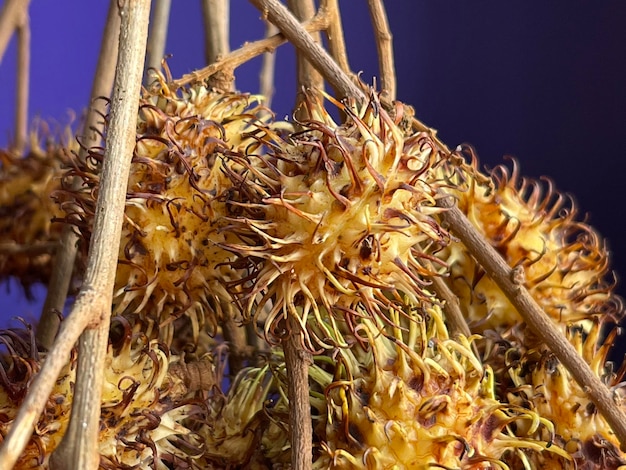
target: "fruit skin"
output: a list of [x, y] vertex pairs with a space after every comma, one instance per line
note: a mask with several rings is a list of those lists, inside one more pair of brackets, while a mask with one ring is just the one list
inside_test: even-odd
[[[260, 97], [234, 93], [217, 93], [199, 84], [183, 90], [171, 90], [160, 75], [160, 82], [141, 97], [137, 129], [137, 140], [132, 159], [114, 295], [114, 313], [125, 316], [138, 315], [155, 323], [158, 337], [168, 345], [173, 345], [181, 328], [189, 328], [192, 332], [191, 347], [195, 346], [204, 328], [214, 335], [224, 318], [240, 319], [225, 286], [244, 275], [233, 262], [236, 257], [220, 246], [233, 240], [233, 235], [224, 229], [225, 219], [233, 212], [226, 203], [230, 192], [237, 190], [226, 176], [230, 155], [256, 142], [246, 134], [255, 132], [254, 122], [264, 119], [268, 111], [259, 104]], [[66, 176], [64, 197], [76, 204], [77, 209], [66, 217], [66, 222], [73, 224], [81, 231], [85, 251], [90, 236], [99, 182], [99, 170], [103, 156], [102, 149], [93, 149], [85, 162], [76, 162], [76, 168]], [[70, 182], [75, 175], [84, 182], [79, 190], [70, 189]]]
[[[104, 371], [101, 420], [99, 440], [100, 469], [156, 468], [166, 470], [172, 462], [180, 468], [204, 469], [202, 438], [193, 429], [206, 418], [204, 406], [188, 389], [180, 377], [168, 373], [168, 368], [182, 359], [172, 354], [155, 340], [148, 340], [136, 324], [134, 331], [128, 322], [119, 317], [112, 322], [121, 324], [123, 333], [115, 344], [109, 346]], [[45, 355], [36, 351], [33, 335], [26, 330], [5, 330], [0, 333], [0, 340], [9, 347], [10, 355], [3, 357], [0, 387], [0, 435], [5, 437], [25, 395], [33, 375], [38, 372]], [[48, 469], [50, 455], [59, 444], [69, 422], [77, 360], [75, 351], [59, 377], [31, 438], [15, 469]]]
[[[626, 464], [626, 455], [620, 451], [619, 441], [605, 420], [588, 397], [569, 372], [545, 346], [536, 346], [525, 350], [509, 349], [506, 353], [506, 360], [511, 384], [508, 389], [506, 399], [509, 403], [528, 407], [553, 423], [555, 432], [554, 445], [562, 448], [570, 453], [574, 459], [564, 468], [597, 470], [602, 469], [617, 469]], [[589, 364], [592, 370], [613, 392], [615, 398], [622, 408], [626, 407], [626, 396], [623, 389], [625, 368], [623, 364], [619, 371], [614, 371], [612, 363], [607, 362], [607, 356], [618, 335], [618, 330], [614, 329], [604, 338], [602, 322], [596, 319], [586, 334], [581, 327], [570, 327], [567, 331], [568, 338], [582, 358]], [[533, 459], [539, 469], [547, 464], [540, 459]]]
[[[376, 95], [364, 106], [334, 103], [349, 117], [343, 125], [334, 123], [317, 94], [309, 93], [303, 102], [309, 119], [299, 123], [297, 132], [282, 132], [262, 127], [257, 135], [260, 147], [243, 155], [231, 155], [241, 170], [234, 165], [229, 176], [239, 189], [228, 202], [241, 211], [228, 219], [228, 230], [236, 234], [239, 241], [223, 245], [238, 256], [251, 274], [243, 283], [246, 290], [239, 296], [242, 308], [263, 324], [265, 339], [275, 344], [286, 331], [285, 320], [289, 316], [297, 320], [306, 349], [333, 348], [336, 342], [334, 331], [340, 328], [340, 323], [355, 324], [360, 315], [383, 316], [402, 294], [416, 301], [433, 296], [425, 287], [432, 272], [432, 252], [447, 242], [447, 234], [436, 221], [438, 190], [433, 168], [439, 157], [435, 144], [427, 134], [417, 134], [405, 139], [402, 131], [381, 106]], [[366, 309], [357, 313], [353, 307], [359, 303]]]
[[0, 280], [16, 277], [29, 297], [31, 285], [38, 283], [47, 284], [51, 275], [54, 245], [60, 238], [62, 225], [53, 221], [64, 215], [62, 209], [54, 203], [51, 196], [60, 186], [61, 176], [72, 159], [71, 155], [78, 147], [68, 127], [65, 136], [59, 138], [50, 136], [43, 145], [40, 138], [50, 133], [45, 123], [40, 123], [37, 130], [32, 131], [30, 137], [30, 149], [23, 155], [16, 155], [0, 148], [0, 243], [25, 248], [25, 251], [10, 252], [0, 249]]
[[[517, 161], [513, 160], [512, 169], [499, 165], [487, 175], [480, 174], [476, 154], [469, 146], [457, 149], [455, 164], [442, 166], [444, 178], [450, 182], [446, 191], [456, 197], [458, 205], [475, 227], [496, 249], [511, 266], [521, 265], [524, 269], [527, 289], [563, 332], [569, 324], [588, 324], [594, 316], [619, 317], [622, 310], [622, 300], [613, 293], [614, 283], [609, 277], [609, 255], [604, 242], [597, 232], [583, 220], [578, 219], [576, 206], [572, 198], [557, 191], [550, 180], [537, 181], [520, 177]], [[459, 297], [461, 307], [473, 332], [497, 331], [502, 332], [522, 322], [521, 318], [506, 298], [459, 241], [453, 242], [438, 254], [451, 267], [447, 281], [452, 291]], [[467, 164], [464, 157], [470, 157]]]
[[[449, 338], [439, 308], [434, 305], [416, 307], [405, 314], [419, 316], [420, 321], [406, 320], [389, 335], [380, 334], [386, 327], [369, 319], [362, 319], [358, 330], [360, 339], [351, 348], [337, 350], [337, 362], [332, 381], [326, 388], [328, 412], [324, 437], [321, 441], [322, 451], [315, 468], [415, 468], [419, 469], [442, 468], [507, 468], [506, 463], [510, 456], [519, 453], [555, 453], [560, 459], [568, 460], [566, 453], [559, 449], [552, 449], [548, 440], [530, 435], [539, 429], [551, 434], [552, 424], [536, 413], [523, 407], [499, 402], [495, 396], [494, 376], [489, 367], [484, 367], [471, 349], [471, 340], [461, 337], [456, 340]], [[514, 436], [509, 428], [513, 423], [526, 426], [528, 433]]]

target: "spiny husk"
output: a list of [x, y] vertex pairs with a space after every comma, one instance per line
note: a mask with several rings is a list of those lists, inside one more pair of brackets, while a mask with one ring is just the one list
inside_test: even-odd
[[[254, 131], [252, 123], [268, 113], [259, 104], [260, 97], [233, 93], [217, 93], [200, 84], [184, 90], [171, 90], [162, 77], [161, 81], [141, 98], [137, 128], [137, 143], [133, 154], [114, 295], [114, 312], [121, 315], [148, 313], [160, 326], [160, 339], [170, 345], [174, 338], [174, 322], [184, 314], [192, 325], [193, 337], [197, 337], [206, 321], [213, 335], [221, 317], [237, 315], [224, 285], [243, 276], [232, 262], [235, 257], [220, 246], [233, 240], [228, 232], [223, 231], [224, 218], [232, 214], [226, 203], [233, 188], [225, 168], [229, 163], [227, 154], [238, 151], [253, 141], [245, 133]], [[81, 191], [68, 191], [81, 209], [68, 217], [68, 221], [77, 225], [85, 239], [89, 239], [99, 181], [98, 171], [102, 158], [102, 149], [92, 149], [85, 165], [72, 172], [85, 182]]]
[[[592, 227], [577, 217], [577, 209], [572, 198], [557, 191], [550, 180], [537, 181], [520, 177], [518, 165], [514, 160], [511, 170], [504, 166], [498, 166], [486, 177], [479, 172], [476, 156], [470, 147], [462, 147], [456, 155], [469, 154], [472, 163], [445, 168], [452, 174], [448, 191], [457, 198], [459, 207], [477, 229], [498, 251], [510, 266], [524, 266], [526, 287], [548, 315], [564, 330], [568, 325], [588, 322], [596, 315], [618, 316], [622, 309], [621, 301], [613, 292], [614, 283], [609, 277], [608, 253], [604, 241]], [[484, 272], [461, 243], [455, 242], [439, 254], [450, 266], [449, 285], [461, 301], [461, 306], [473, 331], [506, 330], [521, 322], [520, 316], [490, 278]]]
[[[425, 287], [431, 274], [430, 252], [447, 242], [447, 235], [433, 217], [441, 210], [435, 205], [438, 195], [433, 166], [441, 158], [434, 142], [425, 134], [417, 134], [405, 139], [399, 127], [380, 106], [376, 95], [364, 106], [335, 104], [348, 116], [346, 123], [337, 125], [328, 114], [318, 96], [310, 92], [304, 101], [309, 119], [299, 124], [300, 131], [285, 135], [264, 127], [258, 135], [259, 148], [251, 148], [246, 155], [230, 157], [245, 169], [241, 172], [232, 171], [230, 176], [238, 190], [229, 201], [241, 211], [236, 217], [230, 217], [228, 229], [239, 236], [239, 242], [225, 245], [247, 263], [251, 276], [245, 279], [246, 293], [242, 300], [248, 312], [267, 313], [264, 328], [266, 340], [274, 342], [285, 333], [284, 319], [289, 315], [298, 320], [307, 348], [332, 347], [333, 330], [339, 328], [338, 323], [353, 323], [362, 315], [381, 316], [398, 301], [401, 292], [416, 301], [432, 297]], [[355, 304], [366, 306], [363, 312], [354, 311]], [[317, 324], [316, 329], [310, 328], [306, 321]]]
[[217, 468], [235, 468], [268, 469], [280, 464], [285, 466], [289, 461], [288, 410], [285, 384], [283, 388], [277, 377], [285, 374], [284, 361], [279, 351], [275, 351], [263, 366], [244, 369], [238, 374], [227, 396], [222, 400], [216, 399], [209, 403], [209, 415], [206, 424], [201, 431], [206, 449], [205, 454], [208, 461]]
[[[322, 453], [316, 462], [316, 468], [399, 468], [431, 469], [436, 468], [508, 468], [506, 462], [517, 453], [555, 453], [561, 460], [567, 460], [567, 454], [560, 449], [551, 449], [549, 438], [532, 436], [541, 429], [549, 436], [552, 432], [552, 424], [537, 413], [522, 406], [500, 403], [495, 396], [494, 376], [489, 367], [484, 367], [472, 351], [470, 339], [460, 336], [457, 341], [449, 338], [439, 308], [433, 306], [416, 310], [411, 314], [419, 316], [420, 321], [405, 321], [403, 330], [396, 328], [391, 335], [380, 334], [385, 328], [383, 324], [367, 318], [362, 319], [357, 330], [360, 340], [351, 349], [339, 349], [332, 382], [326, 386], [328, 413], [324, 439], [321, 439]], [[527, 430], [526, 434], [513, 434], [515, 428]]]
[[[626, 464], [626, 454], [620, 451], [620, 443], [610, 427], [589, 398], [573, 378], [571, 374], [545, 346], [539, 346], [520, 353], [517, 348], [507, 351], [506, 356], [508, 371], [512, 384], [507, 391], [506, 400], [512, 404], [528, 407], [553, 423], [555, 432], [554, 445], [562, 448], [572, 455], [572, 461], [563, 468], [596, 470], [603, 469], [616, 469]], [[623, 380], [626, 370], [623, 365], [619, 371], [614, 371], [611, 363], [607, 363], [607, 356], [619, 330], [613, 329], [607, 338], [603, 338], [601, 322], [595, 321], [586, 335], [580, 326], [569, 328], [567, 332], [569, 340], [595, 373], [614, 393], [615, 398], [622, 407], [626, 407], [626, 399]], [[546, 468], [547, 463], [541, 455], [532, 458], [538, 468]]]
[[[202, 438], [191, 429], [206, 416], [203, 405], [189, 393], [181, 377], [168, 374], [168, 367], [181, 361], [155, 340], [149, 341], [140, 331], [132, 331], [125, 319], [120, 319], [124, 331], [119, 344], [112, 344], [109, 348], [104, 371], [104, 383], [101, 406], [101, 422], [99, 439], [100, 465], [103, 469], [142, 468], [169, 469], [173, 464], [178, 468], [204, 468]], [[75, 353], [62, 371], [28, 445], [18, 461], [16, 469], [48, 469], [50, 455], [59, 444], [69, 422], [76, 371], [77, 358]], [[39, 355], [33, 345], [34, 339], [26, 337], [22, 331], [6, 330], [0, 334], [0, 340], [8, 347], [11, 354], [4, 358], [0, 371], [2, 375], [0, 386], [0, 435], [5, 436], [25, 395], [30, 381], [39, 368], [44, 357]]]
[[14, 155], [0, 148], [0, 245], [22, 249], [14, 252], [0, 249], [0, 279], [14, 277], [18, 279], [29, 296], [29, 287], [36, 283], [46, 284], [50, 277], [55, 249], [54, 244], [59, 240], [62, 226], [51, 221], [63, 215], [61, 209], [52, 201], [51, 194], [60, 187], [61, 175], [71, 159], [70, 154], [78, 147], [68, 135], [61, 141], [67, 141], [63, 144], [49, 138], [43, 145], [40, 141], [40, 134], [47, 134], [48, 130], [44, 128], [40, 132], [32, 131], [30, 138], [30, 148], [25, 155]]

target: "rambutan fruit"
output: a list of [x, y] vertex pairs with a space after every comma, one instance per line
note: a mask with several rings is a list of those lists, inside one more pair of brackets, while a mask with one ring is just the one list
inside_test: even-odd
[[[496, 249], [510, 266], [523, 266], [525, 274], [525, 286], [548, 315], [564, 330], [570, 324], [585, 323], [595, 316], [616, 315], [621, 311], [621, 301], [613, 292], [614, 281], [610, 283], [608, 253], [604, 241], [593, 228], [584, 221], [577, 218], [577, 209], [571, 197], [558, 192], [550, 180], [538, 181], [520, 177], [517, 163], [513, 160], [512, 170], [502, 165], [497, 167], [486, 177], [479, 172], [476, 156], [470, 147], [462, 147], [457, 155], [468, 153], [472, 163], [446, 167], [446, 171], [450, 171], [448, 192], [456, 197], [458, 205], [475, 227]], [[449, 265], [450, 273], [447, 281], [461, 302], [461, 307], [473, 331], [481, 332], [491, 328], [501, 332], [521, 322], [521, 317], [492, 280], [485, 273], [461, 243], [453, 242], [438, 254]]]
[[[238, 255], [252, 273], [239, 284], [245, 289], [242, 309], [257, 315], [268, 313], [263, 326], [266, 339], [272, 343], [284, 334], [286, 317], [296, 318], [304, 334], [305, 348], [332, 347], [338, 323], [353, 323], [363, 315], [373, 316], [382, 315], [404, 294], [416, 302], [432, 297], [425, 287], [429, 283], [431, 252], [447, 242], [447, 235], [433, 216], [441, 210], [435, 202], [439, 196], [433, 168], [440, 157], [436, 146], [427, 134], [417, 134], [405, 139], [401, 130], [380, 105], [375, 94], [365, 106], [335, 103], [348, 118], [341, 126], [334, 122], [317, 96], [310, 93], [304, 101], [309, 119], [298, 123], [299, 131], [288, 134], [264, 128], [257, 133], [259, 148], [250, 148], [245, 155], [230, 155], [237, 165], [228, 165], [229, 175], [238, 190], [228, 202], [240, 212], [228, 218], [227, 230], [237, 235], [239, 241], [222, 245]], [[308, 320], [317, 324], [315, 339], [309, 336]], [[356, 303], [365, 306], [359, 313], [354, 310]]]
[[[567, 466], [558, 468], [587, 469], [591, 470], [623, 468], [626, 463], [626, 454], [620, 450], [620, 443], [612, 430], [583, 389], [577, 383], [569, 372], [545, 346], [539, 346], [520, 352], [517, 348], [507, 351], [506, 356], [509, 377], [512, 383], [508, 388], [505, 400], [512, 404], [528, 407], [554, 425], [554, 445], [560, 447], [571, 455], [573, 461]], [[568, 338], [582, 358], [589, 364], [592, 370], [613, 392], [615, 398], [623, 409], [626, 405], [623, 380], [626, 369], [624, 365], [616, 372], [611, 363], [607, 362], [607, 356], [618, 334], [618, 329], [612, 329], [607, 338], [603, 338], [601, 322], [596, 319], [586, 334], [580, 326], [567, 328]], [[546, 468], [545, 456], [533, 456], [537, 468]]]
[[[554, 453], [563, 460], [569, 459], [564, 450], [551, 448], [549, 439], [535, 438], [539, 428], [550, 436], [553, 425], [537, 413], [522, 406], [498, 402], [495, 396], [494, 375], [488, 366], [483, 366], [471, 347], [471, 340], [460, 336], [457, 340], [449, 338], [439, 308], [423, 306], [405, 314], [417, 318], [396, 321], [403, 326], [381, 335], [387, 327], [379, 320], [363, 318], [359, 322], [353, 347], [337, 349], [332, 382], [325, 387], [328, 407], [326, 425], [320, 443], [322, 451], [315, 465], [319, 468], [414, 468], [419, 469], [442, 468], [507, 468], [506, 460], [515, 453]], [[515, 427], [528, 431], [526, 435], [512, 433]]]
[[[124, 319], [120, 319], [124, 332], [119, 339], [119, 343], [110, 345], [104, 370], [104, 383], [101, 406], [101, 425], [99, 437], [100, 468], [108, 469], [153, 468], [158, 469], [181, 468], [204, 469], [202, 438], [193, 430], [205, 417], [205, 410], [201, 402], [189, 394], [183, 381], [176, 375], [168, 374], [169, 367], [182, 359], [173, 355], [155, 340], [149, 340], [139, 331], [133, 331]], [[59, 376], [45, 409], [25, 450], [20, 457], [15, 469], [48, 469], [50, 456], [59, 444], [69, 422], [77, 360], [75, 353]], [[9, 348], [9, 354], [4, 357], [0, 369], [0, 435], [5, 436], [25, 395], [29, 383], [45, 358], [37, 353], [33, 338], [13, 330], [0, 331], [0, 340]]]
[[[136, 147], [133, 155], [114, 295], [114, 313], [121, 315], [139, 314], [153, 319], [160, 327], [159, 337], [168, 344], [173, 343], [175, 319], [185, 315], [191, 323], [195, 339], [206, 320], [212, 332], [216, 330], [220, 317], [237, 315], [225, 287], [226, 283], [242, 277], [232, 260], [236, 257], [221, 246], [235, 240], [224, 227], [231, 211], [226, 203], [233, 188], [225, 167], [231, 163], [224, 154], [239, 151], [254, 141], [245, 134], [256, 130], [251, 123], [268, 114], [255, 96], [210, 91], [204, 85], [196, 85], [184, 90], [171, 90], [160, 75], [160, 81], [144, 95], [140, 102]], [[67, 190], [63, 197], [79, 209], [67, 216], [67, 221], [76, 225], [85, 239], [89, 239], [99, 182], [98, 171], [102, 157], [102, 149], [92, 149], [84, 165], [79, 163], [68, 176], [77, 176], [84, 181], [80, 191]]]
[[76, 146], [69, 137], [65, 145], [49, 139], [42, 146], [37, 132], [32, 131], [30, 141], [30, 148], [25, 155], [15, 155], [0, 149], [0, 245], [0, 279], [11, 277], [17, 278], [29, 296], [29, 287], [36, 283], [47, 283], [51, 273], [55, 244], [61, 235], [61, 224], [52, 223], [52, 219], [62, 216], [61, 210], [53, 201], [51, 197], [52, 192], [60, 188], [63, 170], [71, 160], [70, 155]]

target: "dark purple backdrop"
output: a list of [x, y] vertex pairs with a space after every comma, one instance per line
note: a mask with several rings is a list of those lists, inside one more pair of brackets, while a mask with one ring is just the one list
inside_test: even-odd
[[[387, 6], [394, 39], [398, 77], [398, 98], [413, 105], [419, 118], [439, 130], [439, 135], [452, 147], [467, 141], [475, 146], [483, 163], [492, 166], [502, 161], [502, 155], [516, 155], [526, 176], [550, 176], [561, 190], [574, 193], [582, 211], [590, 213], [590, 220], [608, 240], [617, 273], [626, 273], [626, 216], [623, 162], [626, 152], [624, 141], [626, 118], [626, 3], [618, 1], [591, 2], [571, 1], [539, 2], [387, 0]], [[35, 0], [31, 5], [33, 55], [30, 113], [65, 124], [69, 119], [68, 110], [81, 110], [87, 102], [107, 6], [106, 0], [89, 2], [58, 0], [53, 3]], [[198, 1], [176, 0], [173, 6], [167, 52], [173, 54], [169, 64], [175, 76], [203, 66], [202, 27]], [[368, 81], [376, 74], [377, 62], [365, 0], [341, 0], [351, 66]], [[15, 64], [15, 46], [13, 42], [0, 67], [0, 145], [6, 144], [12, 128]], [[295, 91], [292, 46], [284, 46], [278, 52], [274, 108], [280, 116], [290, 113]], [[261, 37], [264, 29], [258, 11], [242, 0], [232, 1], [232, 48]], [[22, 301], [15, 286], [8, 295], [4, 286], [0, 290], [0, 325], [16, 314], [34, 318], [40, 306]], [[237, 74], [237, 86], [244, 91], [258, 92], [258, 63], [242, 67]], [[626, 293], [622, 284], [619, 293]]]

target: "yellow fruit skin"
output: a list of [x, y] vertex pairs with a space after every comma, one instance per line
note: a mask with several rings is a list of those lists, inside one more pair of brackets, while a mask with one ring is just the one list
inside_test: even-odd
[[[187, 391], [185, 384], [176, 377], [168, 374], [168, 367], [181, 359], [172, 355], [154, 340], [150, 341], [137, 331], [129, 330], [121, 339], [121, 344], [109, 347], [104, 372], [104, 385], [101, 405], [102, 409], [99, 442], [102, 469], [148, 468], [167, 469], [166, 462], [179, 462], [189, 469], [204, 469], [202, 438], [192, 428], [205, 420], [204, 406]], [[34, 432], [15, 469], [48, 469], [50, 455], [59, 444], [69, 422], [76, 371], [77, 358], [74, 353], [69, 362], [61, 372]], [[39, 370], [43, 355], [32, 357], [32, 351], [14, 350], [17, 355], [5, 358], [4, 374], [0, 386], [0, 435], [5, 436], [16, 415], [33, 375]], [[4, 343], [24, 333], [6, 331], [0, 332], [0, 337]], [[125, 321], [125, 328], [131, 328]]]
[[[241, 156], [233, 156], [243, 169], [230, 175], [241, 187], [234, 195], [230, 203], [241, 208], [241, 214], [229, 218], [229, 229], [240, 237], [240, 241], [225, 246], [247, 263], [252, 274], [244, 281], [249, 287], [242, 297], [242, 303], [249, 313], [267, 311], [264, 333], [267, 341], [274, 342], [285, 333], [284, 320], [288, 315], [297, 319], [303, 331], [307, 348], [334, 347], [333, 332], [338, 323], [356, 322], [355, 304], [361, 303], [370, 317], [383, 315], [401, 293], [416, 301], [432, 296], [424, 288], [425, 278], [432, 274], [429, 263], [425, 262], [431, 252], [447, 242], [447, 233], [436, 222], [435, 216], [441, 209], [436, 206], [437, 188], [433, 166], [438, 157], [436, 146], [427, 134], [417, 134], [405, 140], [402, 131], [382, 108], [375, 95], [365, 107], [338, 105], [349, 117], [346, 123], [338, 125], [333, 122], [319, 98], [312, 94], [307, 97], [306, 106], [310, 119], [301, 123], [298, 132], [282, 133], [262, 127], [257, 137], [262, 147]], [[320, 333], [314, 339], [305, 321], [310, 312]]]
[[[520, 177], [517, 163], [513, 161], [512, 169], [499, 165], [486, 176], [479, 173], [477, 159], [471, 147], [463, 147], [460, 152], [468, 155], [472, 163], [444, 168], [452, 185], [446, 190], [457, 198], [458, 205], [475, 227], [496, 249], [511, 266], [521, 265], [524, 269], [527, 289], [548, 315], [565, 330], [566, 326], [573, 323], [583, 324], [596, 315], [618, 316], [621, 309], [621, 301], [613, 292], [613, 283], [609, 276], [608, 252], [602, 239], [592, 227], [577, 218], [577, 210], [571, 197], [557, 192], [551, 180], [536, 181]], [[473, 260], [461, 243], [453, 242], [439, 255], [450, 266], [449, 285], [457, 295], [473, 331], [481, 332], [490, 329], [502, 332], [521, 322], [521, 318], [495, 284]]]
[[71, 154], [79, 145], [68, 136], [63, 144], [50, 140], [44, 148], [39, 143], [38, 133], [31, 133], [31, 149], [24, 155], [14, 155], [0, 148], [0, 244], [23, 249], [12, 252], [7, 250], [0, 250], [0, 279], [11, 277], [17, 278], [24, 288], [27, 295], [30, 295], [30, 287], [36, 283], [47, 284], [51, 274], [53, 255], [56, 251], [54, 245], [60, 238], [62, 225], [53, 221], [64, 216], [63, 210], [52, 200], [52, 194], [59, 189], [61, 176], [72, 159]]
[[[530, 349], [526, 351], [509, 350], [507, 354], [508, 373], [512, 382], [506, 398], [508, 402], [528, 407], [553, 423], [555, 432], [554, 445], [562, 448], [572, 455], [572, 466], [567, 468], [614, 469], [626, 464], [626, 454], [620, 451], [619, 441], [607, 423], [586, 394], [567, 370], [545, 346]], [[626, 407], [626, 399], [622, 385], [624, 369], [616, 372], [607, 362], [607, 355], [617, 336], [617, 330], [613, 330], [607, 338], [603, 338], [601, 322], [595, 321], [586, 335], [580, 327], [567, 330], [568, 338], [578, 352], [589, 364], [592, 370], [611, 389], [622, 408]]]
[[[233, 263], [236, 257], [221, 246], [235, 240], [234, 235], [223, 229], [233, 210], [225, 204], [234, 188], [228, 176], [229, 155], [256, 142], [245, 134], [254, 130], [253, 123], [268, 113], [258, 102], [260, 97], [231, 93], [216, 93], [201, 85], [182, 90], [170, 90], [163, 80], [141, 98], [137, 128], [137, 142], [132, 159], [114, 295], [114, 314], [127, 316], [136, 315], [153, 320], [159, 326], [154, 330], [162, 341], [170, 346], [180, 339], [180, 328], [185, 324], [192, 332], [192, 344], [196, 345], [203, 328], [213, 335], [225, 317], [240, 318], [234, 308], [227, 286], [245, 275]], [[67, 191], [77, 205], [76, 212], [66, 218], [81, 231], [85, 242], [89, 239], [98, 189], [102, 150], [94, 149], [85, 163], [77, 162], [76, 167], [65, 179]], [[70, 190], [70, 184], [75, 175], [84, 182], [80, 190]]]

